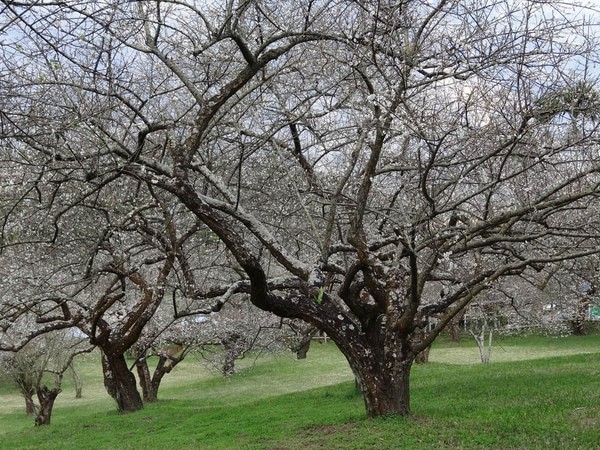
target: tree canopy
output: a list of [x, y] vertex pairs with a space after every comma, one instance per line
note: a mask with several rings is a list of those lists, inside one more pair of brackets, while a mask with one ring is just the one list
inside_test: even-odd
[[[255, 306], [283, 317], [301, 319], [328, 333], [344, 353], [362, 389], [368, 416], [410, 413], [409, 376], [413, 360], [470, 301], [501, 278], [548, 270], [553, 264], [597, 254], [600, 154], [598, 148], [597, 39], [587, 10], [572, 2], [457, 0], [230, 1], [216, 2], [175, 1], [101, 2], [3, 2], [0, 29], [2, 34], [0, 120], [2, 135], [2, 242], [6, 259], [21, 251], [57, 255], [34, 265], [55, 274], [40, 291], [49, 292], [58, 284], [83, 283], [96, 287], [102, 271], [91, 264], [107, 247], [97, 244], [102, 228], [114, 236], [143, 231], [149, 220], [136, 199], [154, 196], [154, 207], [162, 207], [161, 230], [138, 245], [117, 244], [126, 278], [142, 291], [167, 289], [177, 304], [217, 309], [234, 294], [247, 294]], [[3, 343], [20, 319], [55, 327], [72, 326], [92, 316], [98, 307], [76, 316], [68, 312], [76, 300], [70, 295], [57, 300], [26, 293], [2, 298]], [[188, 231], [193, 255], [180, 261], [168, 225], [175, 214]], [[162, 280], [145, 287], [135, 281], [136, 274], [157, 275], [156, 265], [170, 260], [169, 270]], [[159, 256], [134, 263], [147, 242], [165, 242]], [[211, 247], [220, 253], [209, 265]]]

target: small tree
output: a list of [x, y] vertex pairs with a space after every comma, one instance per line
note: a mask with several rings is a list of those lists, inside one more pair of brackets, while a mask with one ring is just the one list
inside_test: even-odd
[[[79, 354], [91, 351], [93, 347], [83, 345], [82, 340], [74, 338], [68, 329], [62, 331], [49, 333], [36, 337], [19, 350], [2, 358], [2, 369], [12, 377], [19, 389], [25, 400], [27, 414], [34, 416], [36, 425], [49, 425], [55, 400], [62, 390], [62, 383], [65, 373], [72, 368], [73, 359]], [[37, 405], [33, 397], [34, 393], [37, 397]]]
[[287, 338], [289, 347], [296, 355], [298, 359], [306, 359], [312, 340], [319, 332], [318, 328], [304, 322], [296, 320], [287, 322], [286, 325], [291, 332]]
[[286, 325], [282, 325], [280, 319], [272, 314], [260, 310], [252, 305], [246, 297], [239, 297], [231, 301], [216, 315], [205, 321], [200, 323], [198, 328], [199, 334], [196, 338], [201, 345], [201, 356], [207, 366], [219, 372], [225, 376], [231, 376], [236, 372], [235, 361], [245, 358], [250, 352], [254, 354], [280, 352], [288, 350], [289, 329]]
[[[479, 350], [481, 362], [485, 364], [489, 363], [491, 358], [493, 334], [495, 328], [494, 325], [494, 318], [487, 305], [484, 307], [479, 304], [469, 306], [468, 313], [468, 330], [475, 340]], [[487, 348], [486, 345], [486, 336], [487, 338]]]
[[0, 361], [2, 371], [10, 376], [17, 386], [25, 402], [25, 413], [30, 416], [35, 416], [36, 412], [36, 405], [33, 397], [35, 394], [39, 376], [39, 371], [35, 370], [35, 363], [39, 363], [44, 361], [44, 356], [40, 353], [35, 355], [32, 350], [24, 348], [17, 352], [4, 352]]
[[[158, 313], [146, 326], [141, 336], [131, 348], [135, 361], [134, 365], [137, 372], [139, 384], [142, 390], [143, 399], [144, 403], [151, 403], [158, 400], [158, 392], [164, 376], [171, 372], [196, 346], [192, 327], [187, 327], [184, 321], [169, 321], [160, 323], [157, 319]], [[157, 359], [156, 365], [151, 369], [150, 359]]]

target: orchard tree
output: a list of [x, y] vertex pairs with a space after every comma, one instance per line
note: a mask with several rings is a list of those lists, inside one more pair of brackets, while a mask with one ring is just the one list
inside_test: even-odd
[[295, 333], [289, 325], [272, 314], [262, 311], [251, 304], [246, 296], [238, 296], [229, 301], [218, 314], [195, 325], [197, 332], [194, 336], [198, 346], [200, 355], [204, 361], [206, 366], [221, 373], [225, 376], [232, 376], [236, 371], [236, 361], [243, 359], [250, 353], [256, 356], [264, 353], [271, 354], [289, 351], [289, 344]]
[[[65, 373], [73, 369], [73, 359], [80, 354], [89, 352], [94, 348], [72, 334], [72, 330], [61, 330], [44, 334], [33, 339], [16, 352], [6, 353], [0, 360], [0, 369], [14, 380], [25, 400], [27, 414], [34, 416], [36, 425], [49, 425], [55, 400], [62, 390], [62, 383]], [[34, 394], [39, 402], [34, 401]]]
[[486, 364], [490, 362], [494, 331], [501, 327], [503, 318], [502, 313], [505, 308], [502, 296], [498, 299], [491, 298], [490, 291], [480, 294], [476, 302], [471, 303], [467, 308], [464, 316], [465, 326], [476, 342], [478, 347], [481, 363]]
[[[134, 364], [138, 375], [138, 381], [142, 391], [144, 404], [158, 401], [158, 392], [164, 376], [171, 372], [189, 353], [197, 348], [196, 341], [197, 332], [184, 321], [177, 321], [172, 314], [164, 315], [162, 306], [145, 326], [141, 334], [131, 348], [132, 353], [135, 360]], [[152, 359], [156, 360], [155, 365], [151, 364]]]
[[545, 293], [544, 316], [542, 321], [557, 328], [562, 328], [564, 333], [572, 333], [578, 335], [586, 334], [586, 324], [588, 320], [589, 307], [597, 296], [597, 291], [600, 281], [600, 262], [596, 254], [591, 256], [572, 261], [566, 261], [556, 265], [547, 277], [537, 280], [536, 286]]
[[494, 286], [487, 290], [465, 309], [464, 328], [470, 332], [480, 345], [486, 337], [491, 342], [491, 335], [495, 330], [505, 335], [516, 334], [538, 334], [555, 335], [580, 334], [586, 325], [589, 304], [593, 300], [597, 276], [595, 268], [597, 258], [595, 255], [549, 265], [539, 272], [524, 273], [520, 277], [497, 281]]
[[[10, 93], [2, 101], [3, 146], [13, 164], [35, 168], [33, 179], [46, 175], [46, 165], [72, 160], [71, 173], [82, 183], [123, 184], [121, 178], [142, 181], [162, 192], [202, 223], [227, 250], [226, 263], [219, 267], [222, 283], [213, 278], [199, 290], [181, 289], [182, 302], [203, 297], [219, 301], [246, 292], [255, 306], [286, 318], [299, 318], [327, 333], [345, 355], [363, 393], [367, 415], [410, 414], [409, 378], [413, 361], [470, 302], [500, 279], [542, 270], [546, 265], [597, 253], [598, 222], [572, 212], [596, 208], [600, 186], [597, 134], [599, 105], [591, 64], [599, 47], [590, 15], [574, 2], [495, 0], [314, 1], [122, 2], [27, 2], [5, 2], [2, 12], [4, 90]], [[26, 211], [28, 197], [13, 200]]]
[[[190, 237], [201, 237], [197, 222], [182, 220], [164, 195], [157, 195], [142, 182], [124, 179], [127, 185], [121, 190], [101, 182], [88, 188], [79, 193], [71, 189], [57, 201], [51, 180], [39, 180], [36, 187], [39, 191], [33, 216], [43, 222], [44, 216], [55, 215], [47, 225], [51, 232], [49, 237], [45, 229], [29, 231], [21, 225], [22, 215], [31, 209], [11, 210], [5, 222], [6, 228], [17, 234], [5, 247], [2, 257], [7, 263], [3, 269], [5, 288], [2, 305], [3, 340], [0, 344], [2, 349], [17, 350], [35, 337], [52, 330], [75, 326], [88, 337], [89, 343], [101, 350], [104, 381], [108, 393], [114, 398], [120, 411], [128, 412], [140, 409], [144, 403], [137, 389], [135, 377], [126, 361], [126, 353], [137, 341], [167, 295], [175, 297], [176, 289], [192, 289], [195, 281], [190, 279], [192, 259], [187, 259], [188, 251], [207, 250], [204, 246], [184, 248]], [[48, 165], [44, 170], [59, 179], [60, 190], [77, 180], [68, 169], [74, 161], [61, 161], [58, 166]]]
[[106, 229], [106, 235], [98, 247], [98, 252], [94, 258], [96, 280], [92, 287], [95, 292], [94, 300], [85, 319], [80, 322], [79, 327], [101, 351], [105, 386], [108, 393], [116, 400], [119, 411], [127, 412], [136, 411], [142, 407], [143, 401], [137, 389], [135, 378], [126, 361], [126, 354], [136, 343], [146, 326], [158, 309], [169, 289], [168, 283], [178, 259], [185, 262], [185, 254], [182, 247], [187, 235], [179, 236], [176, 229], [177, 220], [172, 211], [158, 197], [154, 197], [155, 203], [130, 205], [131, 211], [123, 222], [117, 225], [111, 223]]
[[[314, 337], [317, 336], [319, 330], [315, 327], [302, 321], [294, 320], [283, 323], [290, 331], [287, 338], [288, 346], [296, 355], [298, 359], [306, 359], [308, 351], [310, 350], [310, 346]], [[326, 337], [319, 337], [322, 339], [326, 339]]]

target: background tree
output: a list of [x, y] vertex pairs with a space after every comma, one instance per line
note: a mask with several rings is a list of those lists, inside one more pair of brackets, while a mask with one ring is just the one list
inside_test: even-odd
[[[142, 391], [144, 404], [158, 401], [158, 392], [164, 376], [171, 372], [192, 351], [197, 350], [198, 345], [196, 337], [199, 332], [195, 329], [202, 324], [191, 324], [184, 320], [180, 321], [174, 320], [172, 312], [167, 315], [160, 308], [146, 325], [141, 335], [131, 349], [138, 377], [138, 381]], [[151, 359], [157, 362], [151, 363]]]
[[542, 290], [544, 294], [544, 304], [538, 308], [543, 311], [543, 317], [538, 317], [538, 321], [546, 324], [547, 328], [554, 328], [555, 332], [570, 333], [581, 335], [586, 333], [588, 319], [589, 307], [596, 297], [596, 287], [598, 283], [598, 259], [596, 254], [574, 261], [568, 261], [557, 265], [543, 277], [538, 277], [531, 280], [537, 288]]
[[[34, 416], [36, 425], [49, 425], [55, 400], [62, 390], [62, 381], [66, 372], [72, 368], [73, 359], [80, 354], [89, 352], [93, 349], [79, 338], [75, 338], [68, 329], [44, 334], [30, 341], [22, 348], [15, 352], [7, 354], [0, 360], [2, 371], [8, 374], [13, 378], [25, 400], [27, 414]], [[34, 400], [34, 394], [37, 398], [38, 404]]]
[[260, 310], [252, 305], [246, 296], [239, 296], [230, 300], [218, 314], [196, 324], [197, 333], [195, 338], [199, 346], [199, 353], [206, 366], [221, 373], [225, 376], [232, 376], [236, 371], [236, 361], [243, 359], [248, 356], [257, 357], [264, 353], [278, 353], [289, 351], [289, 344], [294, 335], [288, 325], [272, 314]]
[[468, 320], [466, 323], [469, 332], [476, 342], [479, 350], [481, 362], [485, 364], [489, 363], [491, 357], [493, 338], [494, 333], [499, 327], [501, 304], [491, 302], [489, 298], [483, 298], [483, 294], [479, 299], [479, 303], [469, 305], [468, 310]]
[[[301, 321], [291, 321], [286, 324], [291, 331], [288, 338], [290, 350], [295, 353], [298, 359], [306, 359], [312, 341], [318, 334], [318, 329], [310, 324], [307, 324]], [[326, 337], [318, 337], [322, 340], [326, 339]]]
[[[5, 268], [8, 291], [2, 304], [6, 326], [4, 336], [11, 338], [2, 345], [5, 349], [18, 348], [30, 339], [51, 329], [76, 326], [89, 338], [89, 342], [101, 350], [106, 386], [121, 411], [133, 411], [142, 407], [142, 399], [137, 390], [135, 378], [125, 359], [126, 352], [133, 346], [165, 297], [165, 293], [192, 288], [184, 244], [196, 231], [197, 223], [178, 222], [175, 211], [141, 182], [134, 181], [123, 186], [128, 195], [122, 198], [118, 191], [100, 181], [97, 185], [88, 179], [89, 186], [80, 193], [71, 190], [58, 201], [56, 192], [46, 188], [53, 185], [52, 181], [39, 180], [36, 185], [38, 192], [35, 214], [51, 215], [50, 223], [33, 231], [37, 240], [26, 238], [28, 231], [19, 223], [20, 213], [14, 208], [6, 218], [6, 228], [19, 233], [20, 238], [13, 243], [7, 243], [3, 257], [10, 263]], [[64, 159], [57, 168], [49, 164], [44, 170], [58, 179], [56, 190], [74, 188], [80, 181], [71, 171], [80, 163]], [[177, 228], [179, 224], [188, 228], [180, 234]], [[175, 270], [180, 273], [176, 276], [171, 273]], [[61, 178], [61, 172], [69, 175]]]
[[[5, 5], [3, 29], [13, 33], [5, 53], [29, 70], [16, 71], [7, 57], [3, 70], [17, 74], [9, 88], [15, 108], [2, 110], [11, 145], [39, 158], [76, 161], [78, 179], [113, 184], [124, 178], [142, 181], [170, 195], [220, 240], [228, 252], [221, 276], [199, 290], [194, 298], [230, 298], [233, 293], [248, 293], [254, 305], [285, 318], [299, 318], [326, 332], [344, 353], [361, 387], [368, 416], [410, 413], [409, 377], [413, 360], [477, 296], [499, 279], [541, 270], [547, 265], [597, 253], [597, 223], [577, 220], [571, 212], [595, 207], [600, 190], [597, 146], [598, 106], [595, 82], [588, 69], [598, 47], [586, 14], [572, 15], [568, 5], [533, 1], [407, 1], [397, 2], [228, 2], [199, 7], [195, 2], [73, 3], [28, 7], [23, 3]], [[40, 104], [56, 113], [50, 115], [32, 114]], [[19, 153], [12, 160], [26, 167], [28, 160]], [[82, 137], [92, 144], [81, 150]], [[433, 316], [438, 325], [426, 329]]]

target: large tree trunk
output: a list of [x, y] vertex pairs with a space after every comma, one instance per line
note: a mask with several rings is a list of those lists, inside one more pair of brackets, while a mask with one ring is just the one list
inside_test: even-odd
[[45, 425], [49, 425], [51, 422], [51, 415], [54, 403], [56, 398], [61, 391], [61, 389], [59, 388], [50, 389], [46, 386], [42, 386], [36, 389], [37, 395], [40, 405], [36, 415], [35, 422], [35, 426]]
[[403, 342], [399, 339], [390, 339], [387, 343], [387, 350], [366, 341], [359, 343], [358, 339], [336, 341], [336, 337], [331, 336], [347, 359], [354, 373], [356, 382], [363, 396], [367, 417], [371, 418], [390, 415], [409, 416], [411, 412], [410, 407], [410, 371], [415, 358], [415, 354], [409, 341]]
[[410, 416], [410, 400], [409, 383], [410, 369], [398, 374], [394, 381], [383, 379], [380, 378], [389, 378], [386, 376], [382, 377], [372, 376], [361, 380], [365, 405], [368, 417], [376, 417], [390, 415]]
[[102, 356], [104, 379], [104, 383], [108, 393], [115, 399], [119, 412], [133, 412], [139, 410], [143, 407], [143, 401], [137, 389], [135, 377], [128, 367], [124, 355], [108, 355], [103, 352]]
[[[390, 326], [385, 323], [376, 309], [358, 327], [351, 318], [343, 315], [333, 302], [318, 304], [311, 302], [302, 303], [295, 301], [285, 302], [285, 298], [273, 295], [257, 295], [253, 294], [251, 298], [253, 303], [260, 308], [287, 317], [300, 318], [318, 327], [327, 334], [345, 356], [354, 374], [364, 400], [367, 417], [373, 418], [383, 416], [409, 416], [411, 412], [410, 407], [410, 371], [417, 352], [426, 348], [409, 321], [396, 322]], [[412, 344], [416, 340], [420, 345]], [[352, 304], [352, 298], [347, 301]]]
[[412, 363], [407, 361], [400, 364], [401, 368], [395, 370], [391, 369], [387, 370], [381, 365], [374, 365], [369, 362], [367, 357], [367, 361], [361, 361], [361, 369], [355, 369], [356, 380], [362, 393], [365, 405], [367, 416], [371, 418], [389, 415], [395, 415], [406, 416], [410, 415], [410, 387], [409, 383], [410, 375], [410, 370]]

